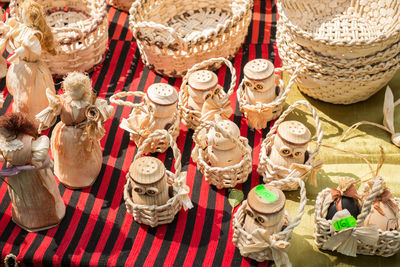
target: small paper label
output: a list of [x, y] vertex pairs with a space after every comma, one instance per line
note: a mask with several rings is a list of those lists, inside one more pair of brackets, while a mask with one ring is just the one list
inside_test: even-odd
[[268, 202], [275, 202], [277, 200], [277, 196], [272, 192], [268, 190], [263, 186], [265, 185], [258, 185], [255, 189], [255, 193], [262, 198]]
[[340, 230], [349, 228], [357, 226], [356, 225], [356, 219], [352, 216], [348, 216], [350, 217], [343, 218], [338, 220], [333, 223], [333, 225], [336, 231], [340, 231]]

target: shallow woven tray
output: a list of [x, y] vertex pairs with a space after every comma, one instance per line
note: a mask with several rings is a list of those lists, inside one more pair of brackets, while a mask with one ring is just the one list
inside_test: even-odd
[[[181, 77], [195, 64], [211, 58], [222, 57], [230, 59], [234, 56], [241, 46], [247, 33], [252, 14], [253, 0], [200, 0], [196, 1], [188, 0], [136, 0], [130, 10], [129, 23], [135, 37], [145, 65], [163, 75], [173, 77]], [[219, 68], [216, 64], [213, 69]]]
[[[92, 71], [97, 65], [101, 64], [104, 59], [108, 44], [108, 14], [105, 0], [36, 0], [44, 9], [47, 21], [52, 30], [59, 45], [56, 55], [51, 55], [43, 51], [42, 56], [43, 61], [47, 63], [52, 74], [58, 77], [62, 77], [73, 71], [86, 72]], [[18, 4], [18, 0], [11, 0], [10, 5], [10, 12], [12, 16], [20, 19]]]

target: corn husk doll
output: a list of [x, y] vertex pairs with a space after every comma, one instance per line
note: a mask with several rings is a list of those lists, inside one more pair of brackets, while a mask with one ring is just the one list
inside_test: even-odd
[[40, 122], [39, 131], [43, 127], [49, 127], [56, 122], [56, 116], [60, 115], [61, 121], [54, 128], [51, 139], [51, 144], [52, 154], [54, 158], [54, 170], [61, 183], [70, 188], [85, 188], [91, 186], [95, 181], [100, 171], [102, 163], [102, 152], [99, 140], [104, 136], [105, 132], [103, 124], [112, 114], [114, 110], [113, 107], [107, 104], [106, 100], [98, 99], [92, 91], [92, 85], [89, 77], [81, 73], [73, 72], [66, 77], [63, 82], [64, 94], [58, 95], [53, 94], [52, 90], [47, 90], [47, 96], [51, 105], [37, 115]]
[[6, 83], [8, 90], [14, 99], [13, 107], [13, 111], [23, 113], [30, 119], [35, 120], [35, 115], [48, 106], [48, 101], [46, 95], [47, 88], [55, 93], [54, 85], [51, 73], [47, 65], [41, 59], [42, 52], [45, 51], [52, 54], [56, 53], [55, 49], [56, 45], [53, 35], [50, 28], [46, 23], [44, 12], [39, 4], [31, 0], [27, 0], [22, 3], [22, 23], [19, 22], [12, 18], [7, 20], [0, 28], [3, 35], [0, 41], [0, 50], [6, 48], [9, 53], [15, 53], [7, 60], [11, 63], [6, 76]]
[[54, 175], [50, 168], [50, 158], [48, 152], [50, 146], [48, 136], [37, 136], [37, 130], [32, 121], [27, 118], [23, 113], [10, 113], [0, 117], [0, 160], [6, 162], [5, 167], [0, 172], [0, 176], [7, 177], [8, 191], [12, 204], [12, 220], [18, 225], [24, 229], [31, 232], [38, 231], [50, 228], [58, 224], [65, 215], [65, 205], [60, 195]]

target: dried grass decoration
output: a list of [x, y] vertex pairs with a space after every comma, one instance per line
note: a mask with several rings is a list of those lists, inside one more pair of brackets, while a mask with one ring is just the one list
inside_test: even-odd
[[[230, 61], [224, 58], [213, 58], [194, 65], [183, 78], [179, 93], [179, 97], [178, 108], [184, 124], [190, 129], [195, 130], [203, 120], [214, 120], [214, 117], [217, 113], [227, 120], [233, 113], [229, 97], [234, 92], [234, 88], [236, 84], [236, 72]], [[231, 72], [231, 84], [226, 94], [218, 82], [217, 76], [212, 72], [207, 70], [211, 65], [224, 63]]]
[[215, 122], [209, 121], [204, 122], [194, 131], [193, 139], [196, 144], [192, 152], [192, 158], [197, 164], [198, 169], [202, 172], [207, 182], [217, 187], [218, 189], [234, 187], [238, 184], [246, 182], [252, 169], [252, 150], [248, 143], [247, 138], [240, 136], [240, 130], [232, 121], [224, 120], [218, 115]]
[[[47, 23], [51, 28], [58, 46], [55, 55], [43, 51], [42, 60], [48, 65], [51, 72], [54, 76], [62, 77], [73, 71], [84, 72], [88, 72], [98, 65], [101, 64], [105, 57], [105, 53], [108, 45], [108, 14], [105, 0], [51, 0], [35, 0], [44, 8]], [[10, 0], [10, 12], [11, 16], [21, 20], [22, 14], [20, 6], [22, 0]]]
[[[167, 224], [173, 221], [176, 214], [183, 205], [184, 210], [191, 209], [193, 206], [189, 196], [190, 189], [186, 184], [186, 172], [181, 172], [181, 154], [172, 136], [165, 130], [157, 130], [152, 133], [149, 136], [138, 149], [137, 153], [127, 175], [127, 181], [124, 187], [124, 198], [126, 207], [128, 212], [133, 215], [134, 220], [139, 223], [149, 225], [153, 227], [163, 224]], [[150, 157], [144, 157], [148, 159], [142, 160], [142, 155], [145, 154], [144, 148], [148, 146], [152, 139], [158, 135], [163, 136], [169, 143], [172, 149], [175, 160], [174, 168], [176, 173], [169, 171], [161, 164], [158, 159]], [[144, 166], [139, 166], [143, 160], [147, 162]], [[152, 161], [149, 164], [148, 160]], [[142, 167], [143, 171], [139, 170]]]
[[[268, 133], [262, 144], [260, 154], [260, 162], [257, 170], [259, 174], [263, 176], [263, 181], [266, 183], [288, 177], [297, 177], [307, 181], [308, 174], [310, 174], [309, 183], [315, 185], [316, 183], [315, 171], [322, 166], [322, 161], [315, 159], [318, 153], [322, 141], [323, 133], [321, 123], [318, 115], [315, 109], [306, 101], [297, 101], [286, 110], [275, 123]], [[278, 128], [288, 114], [299, 106], [304, 106], [310, 110], [314, 119], [316, 126], [316, 134], [317, 138], [315, 150], [311, 151], [306, 145], [311, 135], [305, 138], [309, 130], [302, 124], [296, 121], [292, 121], [286, 128], [294, 127], [293, 130], [285, 129], [285, 135], [293, 137], [289, 142], [279, 142], [278, 154], [287, 154], [290, 156], [284, 161], [271, 160], [272, 149], [275, 149], [275, 140], [282, 139], [275, 136], [282, 137], [282, 134], [278, 135], [277, 132]], [[288, 184], [282, 189], [286, 191], [295, 190], [299, 187], [297, 183]], [[304, 159], [303, 163], [296, 161], [297, 156], [297, 152], [301, 152], [300, 156]], [[301, 144], [297, 144], [296, 138], [301, 138]], [[289, 145], [288, 153], [284, 148]], [[305, 146], [306, 151], [303, 151]]]
[[[179, 134], [180, 127], [180, 116], [177, 108], [178, 94], [174, 87], [163, 83], [157, 83], [152, 85], [148, 88], [147, 93], [137, 91], [133, 92], [120, 92], [113, 95], [110, 99], [111, 103], [131, 107], [132, 111], [128, 118], [121, 120], [120, 127], [130, 133], [130, 139], [135, 142], [136, 146], [142, 146], [145, 139], [149, 138], [150, 134], [159, 129], [165, 129], [176, 140]], [[148, 143], [148, 147], [143, 147], [144, 153], [165, 152], [168, 148], [170, 144], [169, 140], [163, 135], [152, 135], [152, 139]], [[142, 101], [138, 104], [127, 101], [119, 100], [120, 97], [136, 96], [141, 97]]]
[[232, 242], [239, 250], [241, 255], [255, 260], [261, 262], [268, 260], [273, 260], [277, 266], [291, 266], [287, 253], [294, 228], [299, 225], [302, 217], [304, 213], [304, 209], [307, 201], [305, 185], [302, 179], [290, 177], [285, 179], [272, 181], [269, 185], [281, 189], [285, 188], [287, 184], [297, 184], [300, 189], [300, 201], [297, 215], [292, 222], [287, 212], [285, 210], [284, 219], [285, 223], [279, 232], [271, 234], [265, 229], [259, 228], [250, 233], [244, 230], [244, 227], [246, 216], [248, 216], [245, 212], [248, 206], [248, 201], [244, 201], [235, 214], [233, 218], [233, 235]]

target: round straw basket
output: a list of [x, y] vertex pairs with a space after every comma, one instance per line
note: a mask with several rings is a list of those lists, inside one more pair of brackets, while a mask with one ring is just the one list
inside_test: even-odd
[[109, 5], [113, 6], [118, 9], [127, 12], [129, 12], [129, 10], [132, 4], [135, 0], [110, 0], [108, 1]]
[[[56, 55], [51, 55], [43, 51], [42, 57], [43, 61], [47, 63], [52, 74], [58, 77], [62, 77], [73, 71], [84, 72], [88, 72], [103, 62], [108, 42], [108, 14], [106, 8], [106, 2], [103, 0], [55, 0], [51, 1], [47, 0], [36, 0], [44, 9], [47, 22], [54, 34], [55, 39], [59, 46]], [[10, 5], [10, 12], [12, 16], [21, 20], [21, 15], [19, 11], [19, 2], [22, 0], [11, 0]]]
[[241, 255], [255, 260], [261, 262], [268, 260], [274, 260], [276, 265], [279, 266], [286, 263], [286, 266], [291, 266], [287, 256], [287, 252], [291, 239], [294, 228], [299, 225], [302, 217], [304, 213], [304, 209], [307, 201], [306, 195], [306, 191], [304, 183], [300, 178], [287, 178], [285, 179], [271, 182], [270, 185], [274, 186], [281, 189], [288, 183], [297, 183], [300, 187], [300, 201], [297, 215], [291, 223], [287, 212], [285, 212], [285, 222], [283, 230], [273, 235], [266, 235], [264, 230], [256, 230], [252, 233], [249, 233], [244, 230], [245, 211], [247, 204], [247, 200], [243, 202], [233, 217], [233, 235], [232, 242], [239, 250]]
[[[259, 174], [263, 176], [263, 181], [268, 184], [275, 180], [279, 180], [286, 177], [291, 176], [297, 177], [306, 180], [309, 173], [313, 174], [320, 166], [321, 162], [315, 159], [319, 151], [323, 135], [321, 122], [315, 109], [306, 101], [297, 101], [286, 110], [282, 114], [268, 133], [261, 146], [259, 166], [257, 170]], [[290, 112], [292, 112], [297, 106], [304, 106], [310, 110], [313, 116], [316, 126], [316, 130], [317, 142], [314, 151], [307, 151], [308, 155], [304, 164], [297, 164], [302, 167], [295, 170], [289, 169], [275, 164], [269, 159], [268, 155], [273, 143], [276, 133], [277, 128]], [[298, 183], [287, 183], [282, 190], [289, 191], [298, 189]]]
[[[369, 196], [364, 201], [361, 213], [357, 216], [357, 225], [354, 227], [342, 230], [338, 232], [332, 231], [331, 232], [332, 220], [325, 219], [327, 214], [328, 207], [332, 202], [330, 188], [327, 188], [320, 192], [317, 197], [315, 207], [315, 215], [314, 232], [315, 244], [322, 249], [327, 249], [324, 245], [332, 239], [336, 239], [340, 241], [344, 231], [352, 231], [351, 238], [356, 238], [357, 249], [355, 254], [371, 255], [375, 255], [387, 257], [394, 255], [400, 250], [400, 234], [397, 230], [389, 231], [383, 231], [379, 229], [378, 232], [379, 237], [377, 243], [374, 245], [369, 245], [362, 241], [360, 231], [363, 231], [362, 226], [363, 228], [364, 221], [369, 214], [376, 196], [382, 193], [383, 189], [383, 179], [380, 177], [376, 177], [374, 183], [372, 190]], [[400, 204], [400, 198], [394, 198], [394, 202], [398, 207]], [[340, 253], [342, 244], [338, 243], [336, 247]], [[343, 245], [347, 240], [343, 237]], [[357, 256], [355, 255], [347, 254], [351, 256]]]
[[[246, 182], [252, 169], [252, 150], [248, 143], [247, 137], [240, 137], [238, 141], [230, 135], [222, 128], [212, 121], [206, 121], [196, 128], [193, 137], [195, 144], [196, 144], [192, 152], [192, 160], [197, 163], [197, 166], [203, 174], [206, 181], [210, 184], [215, 185], [218, 189], [235, 187], [238, 184]], [[238, 145], [242, 153], [242, 160], [238, 163], [234, 165], [226, 167], [213, 167], [208, 164], [207, 153], [200, 139], [199, 134], [203, 135], [207, 134], [210, 128], [214, 128], [226, 138], [229, 138], [230, 140]]]
[[179, 93], [179, 97], [178, 106], [179, 112], [184, 124], [190, 129], [195, 130], [200, 124], [202, 115], [199, 111], [189, 108], [188, 103], [188, 99], [189, 95], [188, 90], [188, 82], [189, 76], [193, 73], [198, 70], [210, 68], [210, 66], [217, 65], [221, 65], [223, 62], [229, 69], [231, 73], [231, 81], [230, 86], [226, 94], [223, 89], [220, 85], [217, 85], [216, 94], [226, 101], [230, 101], [229, 100], [230, 95], [234, 92], [234, 88], [236, 84], [236, 72], [230, 61], [224, 58], [214, 58], [212, 59], [206, 60], [193, 66], [186, 74], [183, 78]]
[[[205, 60], [218, 57], [233, 58], [243, 43], [248, 30], [252, 15], [253, 0], [200, 0], [196, 1], [188, 0], [137, 0], [132, 5], [129, 18], [130, 26], [135, 37], [145, 65], [163, 75], [173, 77], [181, 77], [194, 65]], [[212, 69], [219, 68], [218, 63]]]
[[[269, 121], [274, 120], [280, 116], [287, 96], [289, 94], [291, 86], [293, 85], [294, 81], [297, 76], [297, 70], [291, 77], [285, 89], [283, 80], [276, 75], [276, 84], [279, 88], [279, 95], [270, 103], [264, 103], [255, 105], [253, 104], [249, 104], [246, 98], [245, 89], [243, 85], [244, 79], [243, 79], [238, 88], [237, 92], [237, 96], [240, 110], [248, 120], [249, 126], [253, 128], [260, 129], [266, 128]], [[284, 70], [281, 68], [277, 68], [274, 72], [281, 72]]]
[[[141, 147], [145, 154], [158, 152], [162, 153], [166, 151], [170, 145], [169, 138], [164, 135], [151, 135], [152, 131], [149, 131], [148, 128], [142, 129], [133, 129], [128, 121], [131, 117], [136, 116], [142, 116], [147, 115], [149, 118], [149, 125], [152, 125], [154, 118], [150, 113], [143, 101], [138, 104], [132, 102], [120, 100], [121, 97], [136, 96], [141, 97], [141, 99], [146, 98], [146, 94], [142, 92], [138, 91], [120, 92], [115, 94], [110, 97], [110, 102], [119, 105], [130, 107], [133, 108], [129, 118], [122, 121], [120, 125], [123, 129], [128, 131], [130, 134], [130, 139], [135, 142], [137, 147]], [[179, 135], [179, 130], [180, 121], [179, 112], [176, 112], [175, 115], [174, 124], [168, 129], [168, 133], [176, 140]], [[144, 146], [144, 141], [146, 140], [146, 146]], [[146, 139], [150, 138], [149, 140]]]
[[145, 147], [151, 138], [156, 135], [162, 135], [169, 140], [171, 148], [172, 148], [175, 161], [174, 165], [175, 173], [166, 170], [168, 177], [168, 181], [173, 187], [173, 197], [168, 200], [166, 204], [160, 206], [156, 205], [151, 205], [135, 204], [132, 200], [132, 184], [131, 179], [127, 176], [127, 182], [124, 187], [124, 198], [127, 211], [133, 215], [135, 221], [139, 223], [149, 225], [153, 227], [163, 224], [167, 224], [173, 221], [175, 216], [183, 205], [185, 209], [193, 207], [188, 196], [190, 190], [186, 183], [186, 173], [181, 173], [181, 154], [172, 136], [168, 134], [168, 132], [164, 130], [157, 130], [149, 136], [149, 139], [145, 140], [142, 147], [139, 147], [134, 160], [142, 156], [144, 153], [143, 147]]
[[294, 41], [310, 50], [318, 52], [325, 56], [329, 56], [337, 58], [353, 59], [374, 54], [387, 48], [400, 40], [400, 0], [355, 0], [351, 1], [343, 0], [307, 0], [303, 1], [289, 0], [278, 0], [278, 9], [280, 18], [287, 28]]

